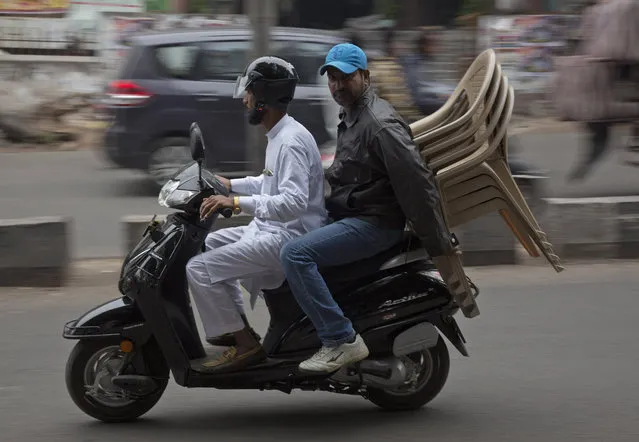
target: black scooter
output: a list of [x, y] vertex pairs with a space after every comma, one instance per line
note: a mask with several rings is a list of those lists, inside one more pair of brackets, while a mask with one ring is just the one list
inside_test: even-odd
[[[118, 422], [134, 420], [148, 411], [158, 402], [168, 384], [170, 371], [178, 384], [185, 387], [274, 390], [290, 393], [293, 389], [316, 390], [363, 396], [382, 408], [397, 410], [416, 409], [431, 401], [445, 385], [449, 370], [449, 354], [441, 332], [463, 356], [468, 356], [464, 338], [453, 317], [459, 309], [417, 239], [408, 234], [402, 243], [369, 259], [349, 265], [324, 269], [322, 273], [336, 299], [370, 349], [370, 358], [331, 374], [311, 375], [299, 372], [298, 364], [318, 350], [320, 343], [311, 323], [298, 306], [285, 283], [278, 289], [263, 291], [271, 319], [263, 344], [269, 358], [261, 363], [235, 372], [199, 372], [198, 360], [207, 356], [199, 335], [191, 306], [185, 271], [188, 260], [202, 250], [203, 242], [219, 214], [201, 222], [198, 209], [204, 197], [216, 194], [229, 195], [226, 189], [209, 171], [201, 169], [206, 149], [199, 128], [195, 122], [191, 128], [191, 154], [195, 162], [184, 167], [161, 189], [159, 204], [178, 210], [162, 224], [152, 220], [140, 241], [124, 260], [119, 281], [120, 297], [97, 307], [64, 326], [63, 338], [79, 340], [69, 357], [66, 369], [66, 384], [73, 402], [88, 415], [105, 422]], [[222, 216], [230, 217], [229, 211], [222, 211]], [[475, 297], [479, 290], [473, 285]]]

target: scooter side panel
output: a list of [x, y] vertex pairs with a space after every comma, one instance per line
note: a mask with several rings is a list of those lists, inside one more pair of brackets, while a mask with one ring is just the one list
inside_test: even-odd
[[[443, 283], [425, 271], [411, 271], [411, 266], [407, 265], [382, 274], [379, 279], [352, 292], [335, 293], [335, 298], [347, 317], [351, 319], [357, 332], [363, 334], [369, 330], [394, 323], [404, 323], [404, 320], [414, 318], [416, 321], [408, 321], [407, 326], [419, 320], [428, 313], [446, 309], [451, 312], [455, 309], [451, 305], [452, 299]], [[271, 354], [281, 355], [310, 352], [319, 347], [320, 343], [312, 324], [300, 310], [297, 318], [290, 326], [278, 325], [280, 329], [287, 328], [283, 333], [282, 339], [272, 349]], [[390, 351], [390, 348], [379, 349], [371, 348], [374, 353]], [[295, 313], [291, 312], [284, 317], [289, 320]], [[295, 302], [290, 294], [290, 302]], [[278, 296], [286, 296], [283, 292]], [[277, 301], [284, 303], [284, 299]]]

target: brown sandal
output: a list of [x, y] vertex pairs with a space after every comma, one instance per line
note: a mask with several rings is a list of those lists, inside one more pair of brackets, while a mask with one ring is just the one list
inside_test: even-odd
[[199, 367], [201, 371], [233, 371], [248, 366], [256, 364], [266, 359], [267, 355], [260, 344], [244, 353], [238, 355], [238, 347], [234, 346], [229, 348], [222, 353], [210, 356], [199, 361]]

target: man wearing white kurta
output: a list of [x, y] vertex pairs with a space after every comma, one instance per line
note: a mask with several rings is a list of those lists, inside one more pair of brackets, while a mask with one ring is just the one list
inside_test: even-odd
[[297, 76], [291, 64], [274, 57], [262, 57], [251, 63], [243, 76], [238, 79], [237, 95], [244, 95], [244, 103], [249, 110], [249, 122], [266, 127], [268, 141], [264, 171], [260, 176], [229, 180], [219, 177], [231, 192], [246, 196], [227, 197], [219, 195], [209, 198], [202, 205], [201, 214], [204, 218], [225, 207], [233, 208], [234, 213], [244, 213], [255, 217], [248, 226], [223, 229], [209, 234], [206, 240], [206, 252], [191, 259], [187, 266], [187, 275], [191, 291], [202, 319], [207, 337], [216, 337], [232, 333], [232, 345], [225, 353], [200, 361], [204, 369], [230, 369], [258, 362], [266, 357], [258, 338], [246, 322], [240, 283], [250, 292], [252, 306], [260, 289], [275, 288], [285, 282], [279, 256], [281, 248], [290, 240], [323, 226], [326, 222], [326, 212], [324, 206], [324, 177], [319, 150], [313, 137], [307, 129], [286, 113], [287, 106], [294, 94]]

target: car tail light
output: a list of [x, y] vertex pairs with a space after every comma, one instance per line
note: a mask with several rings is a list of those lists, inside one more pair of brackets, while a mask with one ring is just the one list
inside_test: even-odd
[[122, 80], [110, 82], [107, 94], [108, 98], [107, 103], [111, 106], [139, 106], [148, 100], [153, 95], [132, 81]]

